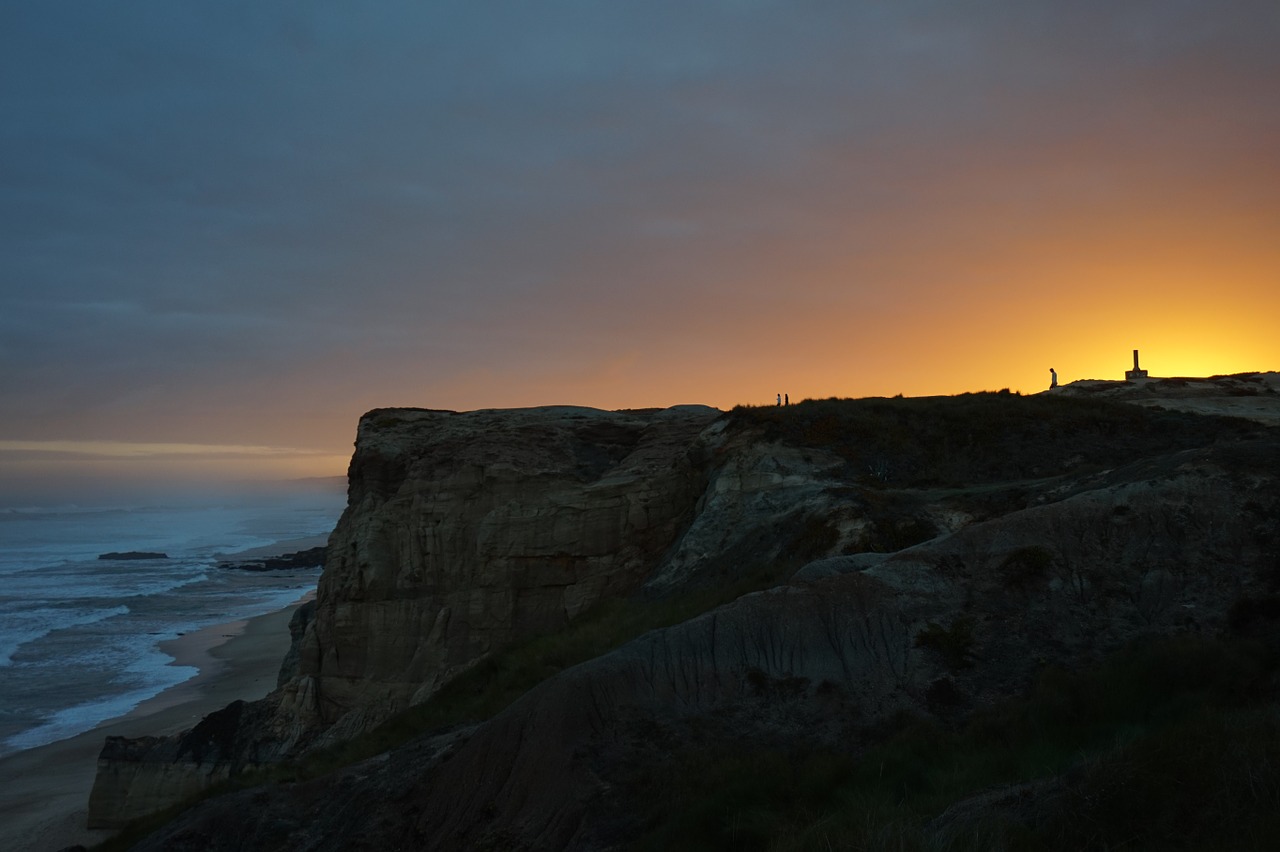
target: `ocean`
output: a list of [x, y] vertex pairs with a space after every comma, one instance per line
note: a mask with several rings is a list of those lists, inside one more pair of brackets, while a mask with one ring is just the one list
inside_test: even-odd
[[[331, 532], [346, 502], [339, 489], [310, 487], [122, 506], [48, 506], [0, 507], [0, 756], [73, 736], [126, 713], [145, 700], [196, 675], [195, 668], [176, 666], [158, 644], [199, 628], [271, 612], [295, 602], [316, 588], [319, 569], [255, 573], [217, 568], [218, 556]], [[129, 551], [162, 552], [169, 558], [156, 560], [99, 560], [98, 554]]]

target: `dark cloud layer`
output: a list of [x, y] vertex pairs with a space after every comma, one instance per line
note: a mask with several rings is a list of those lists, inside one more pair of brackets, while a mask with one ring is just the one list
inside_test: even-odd
[[[573, 391], [585, 364], [631, 376], [665, 351], [701, 363], [711, 386], [728, 375], [712, 358], [753, 361], [739, 330], [791, 311], [892, 317], [1005, 282], [993, 276], [1010, 244], [1044, 242], [1049, 213], [1054, 229], [1114, 220], [1152, 209], [1234, 217], [1242, 235], [1276, 221], [1280, 127], [1280, 7], [1273, 2], [729, 2], [380, 2], [352, 5], [293, 2], [20, 2], [0, 8], [0, 436], [215, 441], [328, 446], [347, 439], [358, 411], [373, 404], [509, 404], [513, 382]], [[937, 273], [940, 256], [953, 268], [985, 271], [945, 282]]]

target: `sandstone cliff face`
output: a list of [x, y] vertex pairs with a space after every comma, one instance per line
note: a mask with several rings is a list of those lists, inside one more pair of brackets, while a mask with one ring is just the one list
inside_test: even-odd
[[[140, 849], [180, 848], [197, 839], [215, 849], [272, 847], [339, 849], [356, 838], [368, 848], [610, 849], [639, 831], [628, 784], [635, 767], [664, 760], [671, 750], [696, 742], [803, 744], [855, 751], [880, 721], [902, 710], [923, 714], [959, 712], [1023, 690], [1030, 676], [1045, 663], [1094, 659], [1138, 635], [1222, 630], [1230, 603], [1275, 587], [1279, 453], [1275, 440], [1228, 450], [1189, 451], [1111, 471], [1075, 484], [1051, 500], [894, 553], [822, 559], [776, 589], [752, 594], [686, 623], [650, 633], [612, 653], [554, 677], [478, 729], [415, 745], [389, 758], [365, 763], [324, 786], [281, 789], [255, 800], [264, 811], [247, 846], [220, 842], [218, 825], [238, 800], [209, 803]], [[951, 628], [962, 618], [972, 629], [961, 662], [919, 639], [931, 624]]]
[[741, 571], [743, 562], [772, 560], [792, 543], [787, 535], [809, 518], [834, 519], [836, 502], [830, 492], [838, 478], [842, 462], [825, 451], [790, 446], [765, 438], [754, 428], [744, 428], [727, 417], [708, 427], [698, 442], [698, 457], [703, 460], [705, 486], [694, 514], [675, 545], [647, 580], [646, 589], [655, 594], [672, 594], [684, 584], [714, 575]]
[[277, 690], [249, 713], [254, 721], [222, 737], [219, 754], [195, 761], [170, 738], [144, 743], [113, 743], [104, 751], [92, 809], [95, 822], [112, 824], [164, 804], [163, 790], [185, 794], [253, 764], [352, 736], [425, 697], [490, 651], [525, 637], [556, 630], [604, 598], [632, 593], [650, 576], [690, 523], [707, 482], [708, 469], [698, 436], [721, 412], [701, 405], [617, 413], [569, 406], [461, 413], [410, 409], [374, 410], [361, 419], [349, 475], [348, 507], [332, 535], [314, 609], [295, 621], [295, 641]]
[[362, 419], [350, 471], [349, 506], [330, 540], [329, 567], [321, 578], [314, 626], [301, 641], [298, 677], [314, 700], [317, 723], [344, 735], [429, 696], [443, 683], [487, 653], [520, 638], [556, 630], [606, 597], [635, 591], [688, 524], [705, 485], [705, 471], [690, 460], [691, 446], [718, 411], [691, 406], [644, 414], [561, 408], [459, 413], [406, 410], [375, 410]]
[[[444, 849], [496, 841], [537, 848], [607, 848], [626, 823], [627, 805], [609, 792], [625, 785], [626, 768], [653, 751], [655, 742], [686, 743], [707, 736], [729, 742], [806, 742], [846, 749], [875, 724], [902, 710], [928, 715], [939, 681], [947, 681], [948, 710], [1018, 693], [1047, 661], [1081, 663], [1104, 655], [1137, 636], [1182, 631], [1222, 631], [1232, 602], [1267, 590], [1274, 581], [1276, 531], [1273, 502], [1280, 464], [1253, 476], [1213, 451], [1180, 454], [1135, 484], [1127, 470], [1047, 506], [1030, 508], [886, 557], [876, 567], [852, 569], [749, 596], [685, 624], [649, 635], [596, 662], [564, 673], [476, 732], [449, 763], [424, 776], [415, 791], [420, 812], [415, 828]], [[930, 623], [950, 627], [963, 618], [973, 627], [965, 665], [957, 665], [918, 639]], [[1015, 558], [1030, 548], [1045, 548], [1049, 560], [1030, 569]], [[1273, 445], [1255, 448], [1257, 458], [1280, 462]], [[549, 767], [557, 785], [539, 784]]]
[[88, 828], [112, 828], [171, 806], [268, 759], [273, 743], [260, 755], [252, 742], [246, 742], [246, 733], [262, 727], [270, 710], [268, 703], [237, 701], [205, 717], [195, 728], [174, 737], [108, 738], [98, 760], [98, 773], [90, 796]]
[[[815, 560], [789, 580], [675, 627], [663, 629], [548, 681], [486, 724], [367, 764], [331, 782], [254, 795], [264, 815], [237, 844], [221, 846], [208, 828], [234, 805], [208, 805], [182, 828], [212, 848], [350, 848], [353, 831], [374, 846], [605, 848], [626, 830], [628, 768], [660, 759], [667, 746], [697, 739], [809, 742], [855, 749], [877, 722], [898, 712], [955, 714], [1020, 690], [1045, 661], [1088, 661], [1141, 634], [1220, 629], [1229, 605], [1274, 581], [1280, 466], [1275, 437], [1216, 422], [1170, 429], [1153, 414], [1108, 419], [1069, 399], [1048, 407], [994, 397], [911, 414], [910, 402], [884, 401], [869, 431], [797, 407], [729, 417], [698, 407], [639, 413], [563, 408], [500, 412], [375, 411], [363, 418], [350, 472], [349, 507], [333, 536], [313, 618], [300, 620], [296, 656], [276, 693], [245, 711], [247, 723], [228, 728], [188, 771], [208, 777], [349, 735], [426, 696], [489, 652], [536, 633], [556, 629], [606, 596], [671, 594], [766, 563], [792, 570], [811, 556], [872, 550]], [[120, 803], [175, 768], [172, 740], [144, 747], [120, 742], [104, 751], [101, 803]], [[977, 478], [945, 487], [906, 481], [928, 466]], [[964, 640], [957, 652], [920, 640], [931, 630]], [[935, 441], [931, 423], [943, 415], [958, 419]], [[1060, 408], [1075, 420], [1046, 423]]]

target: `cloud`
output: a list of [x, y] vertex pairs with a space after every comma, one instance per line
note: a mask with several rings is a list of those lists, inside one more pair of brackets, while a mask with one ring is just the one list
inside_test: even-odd
[[93, 493], [95, 500], [128, 501], [137, 498], [139, 488], [150, 490], [159, 485], [197, 490], [234, 485], [241, 488], [253, 483], [282, 482], [328, 476], [342, 470], [346, 457], [317, 450], [282, 447], [105, 441], [28, 441], [0, 440], [0, 503], [38, 496], [42, 499], [75, 500]]
[[[1004, 302], [1043, 318], [1027, 289], [1061, 277], [1093, 293], [1115, 286], [1107, 272], [1143, 261], [1162, 243], [1195, 271], [1236, 256], [1258, 265], [1277, 220], [1280, 11], [1273, 2], [1022, 2], [853, 4], [824, 2], [382, 2], [352, 6], [236, 1], [212, 4], [11, 3], [0, 15], [0, 437], [104, 438], [346, 447], [361, 408], [424, 399], [445, 407], [530, 401], [531, 389], [569, 401], [652, 402], [675, 368], [689, 378], [688, 396], [743, 393], [771, 363], [797, 371], [825, 334], [858, 341], [821, 354], [866, 362], [891, 327], [923, 354], [940, 333]], [[640, 352], [615, 378], [584, 379], [583, 365], [612, 362]], [[1226, 288], [1249, 294], [1259, 280], [1251, 270]], [[834, 319], [872, 326], [842, 334]]]
[[39, 459], [50, 459], [70, 456], [103, 460], [110, 459], [140, 459], [155, 458], [168, 459], [192, 457], [223, 457], [245, 459], [264, 457], [307, 456], [317, 455], [316, 451], [303, 449], [259, 446], [170, 443], [148, 443], [92, 440], [80, 441], [34, 441], [0, 440], [0, 457]]

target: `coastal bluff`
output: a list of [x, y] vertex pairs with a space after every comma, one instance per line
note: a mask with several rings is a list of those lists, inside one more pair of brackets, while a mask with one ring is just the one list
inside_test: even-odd
[[329, 542], [328, 567], [320, 579], [314, 625], [301, 639], [295, 705], [308, 723], [338, 737], [347, 737], [428, 696], [489, 652], [523, 638], [558, 630], [602, 599], [635, 592], [690, 523], [707, 475], [692, 453], [699, 435], [721, 412], [697, 405], [658, 411], [612, 412], [566, 407], [460, 413], [395, 409], [372, 411], [361, 420], [349, 477], [349, 504]]
[[[568, 407], [469, 412], [381, 408], [362, 417], [349, 473], [348, 507], [330, 539], [316, 602], [294, 616], [294, 646], [277, 690], [260, 702], [232, 705], [180, 737], [108, 742], [100, 760], [90, 817], [108, 826], [172, 803], [166, 795], [348, 740], [425, 701], [509, 648], [570, 629], [607, 601], [691, 601], [717, 588], [746, 590], [549, 676], [488, 720], [438, 729], [352, 767], [304, 783], [271, 785], [207, 801], [135, 848], [345, 848], [349, 839], [387, 848], [611, 848], [656, 821], [653, 782], [687, 749], [797, 749], [857, 757], [896, 719], [912, 717], [949, 724], [1023, 692], [1049, 666], [1077, 670], [1144, 638], [1194, 636], [1276, 637], [1280, 595], [1280, 431], [1261, 422], [1075, 394], [1022, 397], [1004, 392], [924, 399], [829, 400], [721, 412], [700, 406], [615, 413]], [[1280, 409], [1280, 394], [1261, 383], [1256, 408]]]
[[528, 409], [457, 412], [414, 409], [378, 409], [361, 418], [349, 471], [348, 505], [330, 538], [316, 602], [299, 631], [280, 689], [245, 713], [243, 725], [221, 720], [215, 749], [185, 749], [177, 738], [107, 742], [89, 808], [94, 826], [113, 826], [171, 803], [171, 799], [250, 767], [354, 736], [428, 696], [493, 650], [524, 638], [554, 631], [603, 599], [635, 593], [688, 527], [706, 485], [706, 467], [697, 458], [698, 437], [722, 412], [705, 406], [617, 412], [561, 406]]

